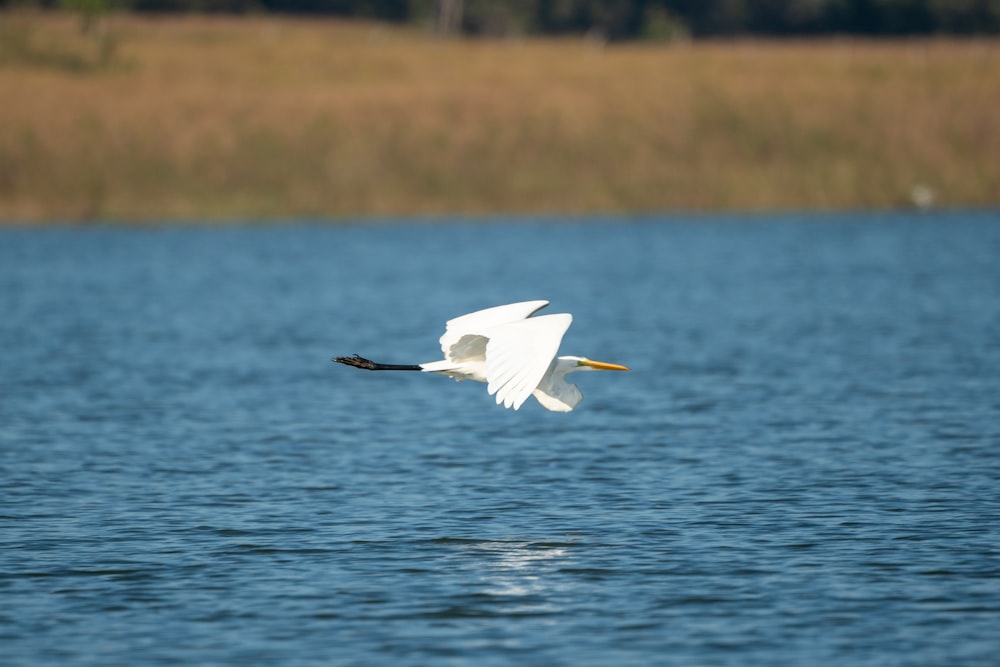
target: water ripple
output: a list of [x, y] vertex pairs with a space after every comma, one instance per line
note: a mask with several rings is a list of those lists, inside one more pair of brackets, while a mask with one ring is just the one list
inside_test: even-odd
[[[0, 628], [5, 664], [477, 664], [626, 665], [991, 664], [1000, 650], [995, 630], [1000, 614], [1000, 459], [1000, 349], [997, 343], [1000, 228], [994, 214], [943, 213], [938, 216], [866, 215], [779, 220], [478, 224], [127, 229], [4, 230], [0, 241], [0, 530]], [[329, 364], [332, 354], [372, 351], [406, 362], [432, 359], [443, 319], [492, 303], [541, 296], [577, 314], [566, 349], [631, 364], [632, 374], [580, 378], [587, 399], [573, 415], [551, 415], [529, 404], [517, 414], [497, 409], [482, 387], [435, 378], [354, 373]], [[571, 250], [564, 265], [553, 265], [546, 254], [555, 246]], [[465, 253], [445, 252], [454, 238], [477, 239]], [[477, 247], [507, 256], [508, 267], [489, 263]]]

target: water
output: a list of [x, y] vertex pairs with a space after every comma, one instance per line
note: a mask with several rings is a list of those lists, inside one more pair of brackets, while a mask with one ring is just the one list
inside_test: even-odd
[[[563, 220], [200, 228], [3, 230], [0, 234], [0, 643], [4, 664], [561, 665], [993, 665], [1000, 649], [1000, 219], [995, 212], [896, 214]], [[438, 359], [436, 340], [446, 319], [481, 307], [537, 297], [576, 315], [562, 352], [631, 365], [633, 372], [577, 375], [586, 399], [571, 415], [547, 413], [531, 399], [519, 412], [500, 410], [480, 385], [411, 373], [368, 373], [330, 363], [330, 356], [357, 353], [385, 362], [411, 363]]]

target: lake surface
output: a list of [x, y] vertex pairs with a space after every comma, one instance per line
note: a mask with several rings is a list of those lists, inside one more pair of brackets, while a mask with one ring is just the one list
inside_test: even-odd
[[[762, 216], [609, 218], [196, 227], [7, 229], [0, 236], [0, 649], [4, 665], [809, 665], [995, 665], [1000, 651], [1000, 213], [940, 212]], [[630, 365], [633, 372], [576, 374], [586, 399], [573, 414], [548, 413], [531, 398], [518, 413], [497, 407], [483, 385], [412, 373], [370, 373], [330, 363], [331, 356], [358, 353], [389, 364], [432, 361], [445, 320], [482, 307], [540, 297], [576, 317], [561, 352]]]

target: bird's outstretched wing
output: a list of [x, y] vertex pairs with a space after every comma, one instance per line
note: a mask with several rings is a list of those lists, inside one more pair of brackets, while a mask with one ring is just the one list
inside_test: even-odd
[[486, 353], [486, 332], [500, 325], [523, 321], [550, 303], [544, 300], [536, 300], [516, 303], [489, 308], [471, 313], [449, 320], [446, 324], [446, 329], [439, 341], [446, 360], [453, 362], [459, 362], [477, 358], [482, 359]]
[[486, 371], [489, 394], [496, 395], [496, 403], [518, 409], [539, 384], [557, 353], [561, 340], [572, 322], [571, 314], [553, 314], [499, 325], [489, 329], [486, 347]]

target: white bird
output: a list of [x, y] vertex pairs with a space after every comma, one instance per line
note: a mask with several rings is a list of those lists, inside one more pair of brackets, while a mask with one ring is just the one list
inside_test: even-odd
[[561, 340], [572, 322], [572, 315], [564, 313], [532, 317], [549, 302], [538, 300], [498, 306], [467, 314], [448, 321], [440, 341], [444, 360], [412, 365], [380, 364], [356, 355], [349, 357], [335, 357], [333, 361], [369, 370], [402, 370], [435, 373], [450, 376], [458, 381], [471, 380], [487, 383], [488, 394], [495, 395], [497, 404], [518, 410], [531, 394], [548, 410], [567, 413], [577, 406], [583, 397], [578, 387], [566, 381], [565, 376], [572, 372], [590, 370], [630, 370], [626, 366], [596, 361], [576, 356], [556, 356]]

